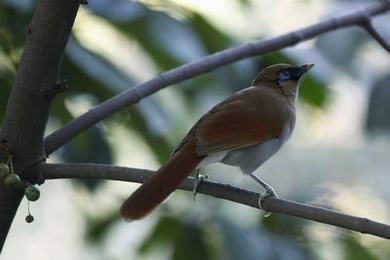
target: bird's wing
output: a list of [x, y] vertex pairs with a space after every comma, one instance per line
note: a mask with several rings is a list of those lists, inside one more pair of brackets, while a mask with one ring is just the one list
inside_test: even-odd
[[284, 111], [278, 111], [277, 100], [271, 95], [264, 93], [256, 88], [252, 88], [245, 91], [241, 92], [233, 96], [224, 102], [218, 105], [198, 121], [194, 128], [190, 133], [194, 134], [197, 140], [197, 155], [202, 156], [211, 153], [229, 149], [237, 149], [261, 143], [271, 139], [280, 137], [287, 120]]

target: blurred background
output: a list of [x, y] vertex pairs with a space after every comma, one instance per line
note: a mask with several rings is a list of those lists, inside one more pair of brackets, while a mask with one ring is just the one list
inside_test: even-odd
[[[218, 102], [249, 84], [259, 70], [270, 64], [283, 62], [292, 64], [315, 63], [315, 68], [303, 80], [300, 91], [296, 129], [289, 143], [257, 172], [274, 187], [281, 197], [324, 207], [390, 224], [390, 158], [390, 56], [360, 28], [355, 27], [332, 32], [290, 48], [241, 61], [165, 89], [133, 106], [110, 117], [84, 133], [49, 158], [49, 162], [92, 162], [150, 169], [157, 169], [169, 156], [171, 151], [201, 115]], [[28, 202], [22, 202], [3, 250], [2, 259], [231, 259], [390, 259], [390, 243], [384, 239], [278, 214], [265, 218], [262, 212], [248, 207], [199, 194], [194, 202], [190, 192], [177, 191], [166, 203], [144, 220], [127, 224], [119, 218], [118, 209], [123, 201], [139, 184], [110, 181], [72, 180], [46, 181], [41, 188], [41, 199], [30, 206], [36, 220], [31, 224], [24, 223]], [[278, 35], [336, 15], [351, 12], [377, 1], [276, 0], [272, 1], [250, 0], [148, 0], [137, 2], [126, 0], [90, 0], [88, 5], [81, 6], [66, 51], [61, 76], [69, 82], [70, 90], [54, 101], [47, 133], [54, 131], [95, 105], [164, 71], [222, 49], [241, 43]], [[1, 0], [0, 8], [0, 121], [2, 118], [24, 44], [26, 28], [31, 18], [36, 2], [31, 0]], [[230, 166], [214, 165], [202, 171], [212, 179], [261, 192], [258, 185]], [[386, 39], [390, 39], [390, 13], [376, 17], [373, 24]]]

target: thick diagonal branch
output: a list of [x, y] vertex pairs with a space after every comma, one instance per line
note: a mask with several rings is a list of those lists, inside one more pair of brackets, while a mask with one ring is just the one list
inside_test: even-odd
[[70, 122], [62, 128], [45, 138], [45, 149], [48, 155], [58, 149], [73, 138], [88, 128], [112, 114], [130, 105], [138, 102], [143, 98], [148, 96], [167, 86], [189, 79], [224, 65], [252, 56], [260, 55], [294, 45], [300, 42], [308, 40], [324, 33], [338, 29], [361, 24], [369, 17], [384, 13], [390, 9], [390, 5], [387, 1], [356, 12], [314, 24], [299, 30], [276, 37], [251, 43], [244, 44], [223, 50], [195, 61], [167, 71], [152, 79], [109, 99]]
[[[262, 206], [266, 211], [279, 213], [311, 220], [343, 228], [384, 238], [390, 239], [390, 226], [364, 218], [352, 216], [336, 212], [332, 210], [305, 204], [269, 197], [262, 202]], [[142, 183], [155, 172], [149, 170], [94, 164], [42, 164], [40, 167], [41, 172], [46, 179], [75, 178], [88, 178], [118, 180], [123, 181]], [[229, 185], [205, 180], [199, 188], [200, 193], [250, 206], [255, 208], [259, 208], [258, 201], [260, 194], [242, 189]], [[182, 184], [179, 188], [188, 191], [192, 191], [194, 183], [193, 178], [189, 177]]]

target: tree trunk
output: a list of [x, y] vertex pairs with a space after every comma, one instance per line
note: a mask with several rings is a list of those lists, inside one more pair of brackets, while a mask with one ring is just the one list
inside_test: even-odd
[[[40, 181], [35, 166], [46, 158], [43, 146], [43, 138], [48, 118], [51, 101], [56, 91], [57, 84], [61, 61], [79, 5], [79, 0], [39, 0], [31, 22], [26, 31], [26, 41], [23, 53], [18, 69], [0, 132], [0, 141], [6, 140], [14, 156], [15, 172], [22, 177], [34, 183]], [[17, 209], [23, 196], [23, 190], [10, 188], [0, 183], [0, 252], [2, 248]]]

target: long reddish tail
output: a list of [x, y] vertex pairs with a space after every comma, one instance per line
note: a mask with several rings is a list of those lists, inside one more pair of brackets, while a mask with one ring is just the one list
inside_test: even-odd
[[160, 169], [132, 194], [123, 204], [121, 208], [121, 215], [127, 220], [135, 220], [144, 217], [156, 207], [173, 192], [196, 167], [203, 158], [196, 155], [196, 140], [190, 140], [180, 148], [167, 163], [163, 165]]

